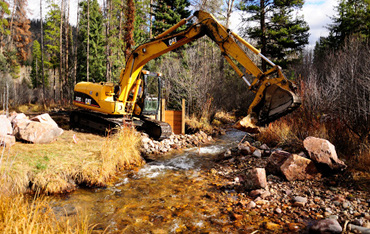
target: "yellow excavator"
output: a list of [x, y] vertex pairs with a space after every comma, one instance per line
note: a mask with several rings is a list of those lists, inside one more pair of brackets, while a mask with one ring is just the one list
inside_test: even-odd
[[[179, 47], [206, 35], [218, 45], [222, 54], [237, 73], [245, 82], [251, 91], [257, 93], [247, 113], [254, 118], [256, 125], [264, 125], [296, 109], [301, 103], [299, 97], [295, 95], [293, 85], [283, 74], [281, 68], [268, 59], [255, 48], [239, 36], [219, 23], [211, 14], [203, 11], [196, 11], [191, 17], [184, 19], [164, 32], [134, 49], [128, 58], [125, 67], [121, 72], [118, 86], [111, 83], [102, 83], [80, 82], [74, 87], [74, 104], [84, 110], [73, 111], [70, 117], [72, 127], [86, 127], [101, 130], [112, 128], [136, 117], [135, 124], [138, 128], [144, 130], [152, 137], [159, 140], [167, 138], [171, 133], [171, 127], [166, 123], [146, 117], [148, 104], [154, 115], [158, 109], [160, 97], [155, 98], [151, 97], [147, 94], [146, 83], [148, 77], [160, 77], [160, 74], [155, 74], [142, 70], [147, 62]], [[261, 71], [240, 46], [237, 41], [271, 65], [271, 69], [265, 72]], [[197, 22], [191, 25], [181, 32], [175, 33], [176, 29], [189, 22], [193, 17], [197, 17]], [[251, 83], [246, 79], [246, 74], [254, 75], [254, 79]], [[240, 70], [234, 61], [238, 62], [244, 69], [245, 73]]]

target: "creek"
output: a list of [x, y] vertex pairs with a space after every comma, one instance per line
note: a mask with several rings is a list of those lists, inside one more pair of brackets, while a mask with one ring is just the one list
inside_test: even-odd
[[[225, 135], [219, 137], [215, 142], [210, 145], [178, 151], [164, 155], [156, 156], [149, 161], [144, 166], [137, 170], [127, 171], [118, 175], [116, 180], [106, 188], [81, 188], [71, 194], [52, 198], [52, 206], [57, 215], [71, 215], [81, 212], [89, 216], [90, 223], [95, 224], [94, 230], [111, 232], [138, 233], [215, 232], [220, 232], [226, 227], [234, 225], [225, 207], [215, 198], [226, 195], [216, 188], [214, 178], [209, 171], [216, 156], [223, 153], [227, 149], [234, 146], [244, 137], [245, 133], [233, 129], [226, 131]], [[227, 195], [231, 199], [236, 199], [231, 190]]]

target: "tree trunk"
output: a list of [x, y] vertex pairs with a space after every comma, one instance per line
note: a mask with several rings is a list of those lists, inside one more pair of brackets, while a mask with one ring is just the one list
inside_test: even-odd
[[61, 3], [61, 7], [60, 26], [60, 31], [59, 44], [60, 42], [59, 49], [60, 56], [59, 65], [59, 81], [60, 87], [59, 85], [60, 95], [60, 99], [62, 102], [63, 96], [63, 89], [62, 80], [64, 76], [63, 73], [63, 30], [64, 6], [64, 0], [62, 0]]
[[226, 24], [226, 28], [229, 28], [230, 19], [233, 7], [234, 0], [227, 0], [227, 11]]
[[110, 74], [111, 74], [110, 69], [110, 34], [109, 36], [110, 28], [110, 24], [112, 11], [111, 7], [112, 3], [111, 0], [107, 0], [107, 4], [106, 8], [107, 14], [106, 33], [106, 38], [107, 42], [106, 47], [106, 81], [111, 81]]
[[87, 7], [87, 66], [86, 64], [87, 68], [86, 67], [87, 71], [87, 82], [89, 82], [89, 48], [90, 50], [89, 46], [90, 40], [89, 41], [90, 33], [90, 0], [86, 1], [88, 2]]
[[69, 82], [68, 84], [69, 76], [69, 16], [70, 0], [68, 0], [68, 6], [66, 10], [67, 14], [67, 16], [65, 19], [65, 42], [66, 40], [65, 45], [65, 73], [64, 84], [63, 86], [65, 90], [65, 96], [68, 97], [69, 97], [69, 88], [68, 90]]
[[[262, 34], [261, 37], [261, 41], [262, 45], [261, 52], [263, 55], [266, 55], [266, 43], [267, 45], [266, 38], [266, 33], [265, 16], [265, 0], [260, 0], [261, 13], [260, 18], [260, 26]], [[267, 69], [266, 65], [267, 65], [265, 60], [263, 58], [262, 61], [262, 71], [264, 71], [264, 73]]]
[[45, 83], [44, 66], [44, 61], [43, 56], [44, 52], [43, 41], [43, 26], [42, 9], [42, 0], [40, 0], [40, 12], [41, 30], [41, 68], [42, 84], [43, 92], [42, 94], [43, 104], [45, 108], [46, 103], [45, 102]]
[[[12, 50], [13, 40], [13, 27], [14, 17], [16, 9], [16, 7], [15, 7], [14, 6], [11, 16], [10, 28], [9, 39], [8, 41], [10, 46], [10, 50]], [[16, 0], [14, 1], [14, 5], [16, 6], [17, 3], [16, 4]]]
[[[72, 83], [73, 83], [74, 86], [77, 82], [77, 54], [78, 44], [79, 40], [78, 42], [79, 26], [79, 11], [77, 11], [77, 15], [76, 32], [76, 37], [74, 49], [74, 79]], [[78, 7], [80, 1], [78, 0]]]

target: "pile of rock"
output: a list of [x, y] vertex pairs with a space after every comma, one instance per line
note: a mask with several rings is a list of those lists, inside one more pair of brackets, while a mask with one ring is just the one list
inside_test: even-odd
[[57, 123], [51, 118], [49, 114], [45, 114], [39, 115], [30, 119], [26, 115], [22, 113], [17, 113], [13, 112], [8, 118], [6, 115], [0, 115], [0, 145], [8, 147], [14, 145], [16, 140], [18, 140], [36, 144], [42, 144], [49, 143], [55, 140], [63, 133], [62, 129], [58, 127]]
[[[345, 163], [338, 158], [334, 147], [328, 140], [308, 136], [303, 143], [305, 151], [298, 154], [292, 154], [281, 149], [272, 149], [258, 142], [242, 142], [237, 149], [232, 149], [220, 157], [217, 164], [218, 170], [212, 169], [217, 174], [228, 179], [227, 186], [229, 191], [239, 191], [243, 194], [248, 194], [249, 198], [242, 202], [238, 201], [235, 202], [234, 212], [238, 211], [238, 207], [242, 204], [242, 211], [249, 210], [250, 213], [257, 211], [276, 221], [280, 219], [285, 219], [287, 223], [292, 222], [305, 226], [310, 233], [339, 233], [348, 230], [366, 233], [370, 233], [370, 217], [369, 210], [370, 200], [367, 192], [354, 190], [350, 187], [333, 187], [336, 183], [342, 180], [333, 181], [334, 178], [341, 178], [342, 172], [346, 167]], [[309, 219], [313, 221], [309, 224], [304, 222]], [[293, 231], [294, 227], [289, 226], [289, 230]]]
[[[288, 181], [298, 181], [314, 179], [316, 177], [321, 177], [322, 174], [334, 173], [343, 170], [347, 166], [337, 156], [334, 145], [332, 145], [328, 140], [312, 137], [307, 137], [303, 143], [308, 155], [307, 157], [303, 151], [299, 154], [294, 154], [278, 149], [270, 149], [267, 145], [256, 142], [253, 145], [246, 141], [238, 145], [238, 150], [241, 155], [248, 155], [257, 158], [266, 157], [266, 173], [284, 177]], [[252, 181], [257, 181], [256, 186], [250, 185], [246, 187], [261, 187], [260, 184], [266, 184], [258, 182], [266, 178], [266, 175], [260, 172], [252, 175], [247, 171], [248, 176], [252, 178], [256, 176], [262, 177], [247, 181], [250, 183]]]
[[142, 146], [141, 150], [144, 155], [157, 154], [163, 154], [168, 152], [173, 149], [178, 149], [197, 146], [213, 141], [212, 137], [208, 135], [202, 131], [201, 131], [191, 135], [185, 134], [187, 135], [179, 135], [173, 134], [167, 139], [161, 141], [157, 141], [150, 138], [147, 134], [143, 133], [141, 138]]

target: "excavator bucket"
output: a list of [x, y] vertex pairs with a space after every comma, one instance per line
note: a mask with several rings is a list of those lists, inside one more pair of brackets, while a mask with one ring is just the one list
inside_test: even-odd
[[262, 126], [271, 122], [293, 111], [299, 107], [301, 103], [300, 98], [291, 91], [285, 89], [278, 85], [274, 84], [264, 89], [264, 96], [260, 103], [252, 111], [257, 114], [257, 121], [255, 125]]
[[241, 120], [236, 123], [234, 127], [240, 130], [250, 133], [259, 133], [259, 129], [258, 126], [263, 126], [293, 111], [299, 107], [301, 103], [300, 98], [291, 91], [285, 89], [279, 85], [273, 84], [265, 89], [263, 93], [264, 93], [262, 100], [254, 107], [251, 113]]

